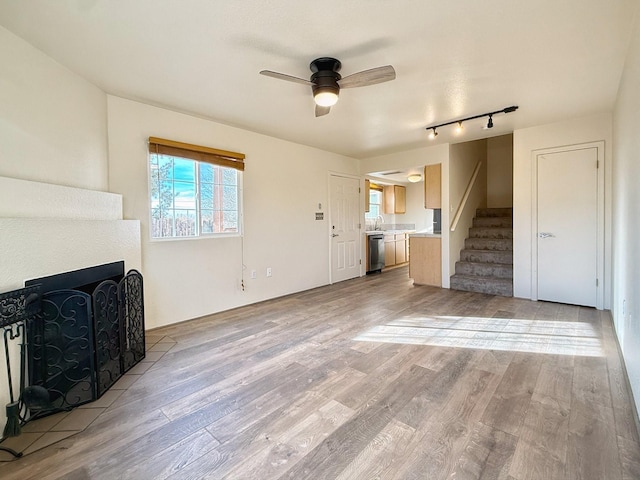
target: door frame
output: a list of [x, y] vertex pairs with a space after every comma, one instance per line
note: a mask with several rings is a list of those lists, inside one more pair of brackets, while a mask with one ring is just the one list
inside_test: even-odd
[[571, 145], [533, 150], [531, 158], [532, 176], [531, 232], [531, 299], [537, 301], [538, 297], [538, 157], [544, 155], [596, 148], [598, 165], [597, 172], [597, 207], [596, 270], [597, 281], [596, 290], [596, 308], [601, 311], [604, 307], [605, 277], [605, 160], [605, 141], [597, 141]]
[[362, 269], [363, 267], [363, 232], [362, 228], [364, 220], [364, 200], [362, 194], [364, 183], [363, 179], [360, 175], [347, 174], [339, 172], [329, 171], [327, 178], [328, 221], [326, 229], [327, 231], [329, 257], [328, 262], [329, 284], [334, 284], [332, 266], [333, 243], [331, 239], [332, 230], [331, 227], [333, 223], [332, 216], [332, 191], [331, 187], [332, 177], [340, 177], [354, 179], [358, 181], [359, 195], [358, 205], [359, 213], [359, 240], [357, 243], [357, 252], [359, 263], [359, 276], [363, 275]]

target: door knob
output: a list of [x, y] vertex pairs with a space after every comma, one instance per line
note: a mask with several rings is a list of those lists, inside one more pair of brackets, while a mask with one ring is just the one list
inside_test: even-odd
[[340, 235], [338, 234], [332, 234], [332, 237], [336, 237]]
[[554, 237], [553, 233], [541, 232], [538, 234], [539, 238], [545, 238]]

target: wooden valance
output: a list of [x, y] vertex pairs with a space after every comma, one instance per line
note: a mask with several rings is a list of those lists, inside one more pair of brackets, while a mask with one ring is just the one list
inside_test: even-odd
[[154, 137], [149, 137], [149, 152], [159, 154], [187, 158], [197, 161], [203, 162], [244, 171], [244, 165], [245, 154], [185, 143]]

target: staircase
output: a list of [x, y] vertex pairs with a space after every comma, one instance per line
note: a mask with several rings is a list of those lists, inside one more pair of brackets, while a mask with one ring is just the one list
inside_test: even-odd
[[450, 289], [506, 296], [513, 296], [513, 243], [512, 208], [486, 208], [477, 209], [472, 228], [469, 229], [469, 237], [465, 241], [465, 248], [461, 251], [460, 260], [455, 267], [455, 273], [450, 279]]

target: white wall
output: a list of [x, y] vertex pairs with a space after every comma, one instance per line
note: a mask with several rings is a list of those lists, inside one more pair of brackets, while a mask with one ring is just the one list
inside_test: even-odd
[[[143, 267], [145, 278], [145, 300], [148, 327], [156, 327], [327, 284], [329, 280], [329, 199], [328, 188], [330, 172], [358, 175], [357, 160], [156, 107], [108, 96], [109, 150], [110, 154], [109, 177], [110, 190], [124, 195], [124, 217], [141, 220]], [[154, 136], [244, 153], [246, 157], [246, 169], [243, 175], [244, 237], [151, 241], [149, 230], [148, 170], [147, 139]], [[320, 203], [326, 219], [320, 221], [314, 220]], [[242, 292], [240, 285], [243, 272], [243, 263], [246, 289]], [[266, 267], [272, 267], [273, 277], [266, 278]], [[251, 280], [249, 272], [255, 269], [259, 278]]]
[[16, 178], [98, 190], [107, 190], [107, 161], [106, 96], [102, 91], [48, 57], [5, 29], [0, 26], [0, 176]]
[[619, 89], [613, 119], [614, 158], [613, 170], [613, 287], [611, 307], [618, 339], [622, 349], [629, 378], [636, 401], [636, 406], [640, 411], [640, 190], [638, 186], [640, 175], [640, 89], [640, 19], [636, 19], [636, 25]]
[[512, 207], [513, 203], [513, 134], [492, 137], [487, 139], [487, 207], [492, 208], [499, 208]]
[[0, 253], [0, 292], [22, 287], [25, 280], [124, 259], [127, 269], [141, 269], [141, 263], [139, 221], [122, 221], [122, 197], [116, 194], [0, 177]]
[[[447, 229], [449, 233], [449, 270], [452, 274], [455, 270], [455, 264], [460, 258], [460, 252], [464, 247], [464, 242], [467, 236], [477, 209], [486, 207], [487, 197], [487, 140], [482, 140], [451, 145], [450, 149], [449, 170], [449, 199], [448, 208], [450, 216], [449, 224], [443, 225], [443, 230]], [[481, 162], [480, 169], [456, 227], [455, 231], [451, 231], [452, 223], [457, 212], [461, 205], [465, 193], [478, 162]]]
[[109, 193], [69, 187], [4, 177], [0, 177], [0, 217], [63, 218], [90, 220], [122, 220], [122, 196]]
[[397, 153], [367, 158], [360, 161], [360, 174], [365, 175], [368, 173], [396, 169], [401, 170], [424, 165], [442, 163], [448, 159], [449, 153], [449, 144], [440, 144], [437, 145], [415, 149]]
[[116, 261], [124, 260], [126, 269], [141, 269], [139, 221], [133, 220], [124, 221], [84, 220], [76, 220], [52, 218], [0, 218], [0, 230], [3, 234], [0, 238], [0, 249], [3, 253], [0, 262], [0, 291], [8, 291], [22, 287], [27, 280]]
[[605, 113], [566, 121], [518, 130], [514, 131], [514, 152], [513, 173], [514, 182], [513, 206], [514, 212], [514, 297], [532, 298], [532, 251], [533, 247], [532, 228], [532, 152], [536, 150], [600, 141], [605, 141], [605, 214], [605, 234], [604, 309], [610, 308], [611, 276], [611, 207], [612, 121], [611, 114]]

